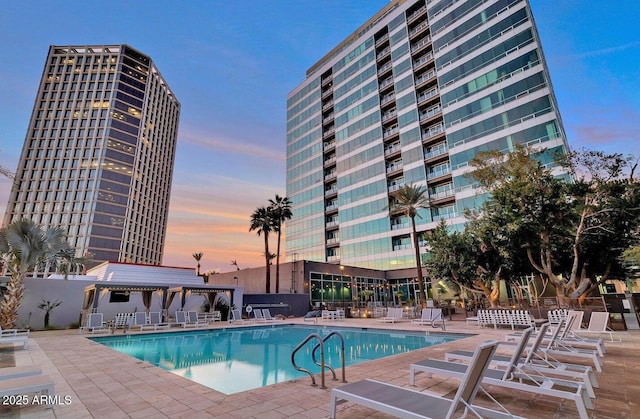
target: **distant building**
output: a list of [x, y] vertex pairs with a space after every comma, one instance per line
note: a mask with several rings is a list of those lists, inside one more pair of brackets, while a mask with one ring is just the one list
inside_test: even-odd
[[69, 242], [76, 250], [76, 257], [89, 256], [95, 264], [105, 260], [159, 265], [162, 261], [179, 120], [180, 104], [150, 58], [127, 45], [103, 45], [99, 46], [50, 46], [48, 54], [3, 224], [25, 217], [45, 227], [61, 226], [68, 232]]
[[464, 210], [479, 207], [486, 199], [464, 175], [469, 172], [468, 162], [479, 152], [490, 150], [510, 151], [518, 144], [563, 151], [567, 149], [566, 139], [529, 3], [525, 0], [476, 1], [392, 0], [389, 4], [310, 68], [304, 81], [287, 96], [287, 195], [292, 201], [293, 218], [287, 223], [286, 244], [288, 261], [308, 260], [385, 270], [415, 267], [409, 218], [391, 211], [391, 194], [404, 184], [426, 185], [431, 208], [419, 211], [418, 230], [422, 236], [444, 219], [453, 227], [464, 224]]

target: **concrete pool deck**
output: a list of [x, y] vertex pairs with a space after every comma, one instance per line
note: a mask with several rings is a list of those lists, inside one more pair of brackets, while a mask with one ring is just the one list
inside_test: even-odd
[[[312, 386], [309, 377], [232, 395], [223, 394], [93, 342], [76, 330], [32, 332], [28, 350], [16, 348], [13, 354], [15, 366], [38, 365], [55, 383], [55, 391], [61, 402], [51, 409], [36, 405], [21, 407], [0, 406], [0, 417], [19, 418], [215, 418], [328, 418], [330, 389], [344, 384], [332, 380], [329, 372], [326, 377], [327, 390]], [[454, 349], [474, 349], [478, 343], [488, 340], [502, 340], [511, 329], [480, 328], [467, 325], [463, 318], [448, 322], [447, 333], [471, 333], [475, 335], [460, 340], [347, 367], [346, 379], [350, 382], [371, 378], [405, 387], [451, 397], [457, 389], [458, 380], [436, 376], [429, 378], [424, 374], [417, 375], [415, 388], [409, 385], [409, 364], [429, 357], [443, 359], [445, 352]], [[621, 343], [607, 343], [607, 353], [603, 359], [603, 372], [598, 374], [599, 386], [590, 416], [596, 418], [640, 418], [640, 331], [623, 332]], [[490, 393], [516, 415], [532, 418], [577, 418], [577, 410], [571, 402], [511, 391], [502, 388], [484, 386]], [[407, 320], [393, 324], [369, 319], [348, 319], [338, 322], [318, 320], [319, 325], [349, 326], [436, 332], [428, 326], [411, 325]], [[390, 417], [350, 403], [338, 405], [338, 418], [384, 418]], [[478, 395], [477, 404], [492, 407], [488, 398]], [[7, 345], [0, 345], [6, 367]], [[287, 323], [310, 324], [298, 319], [288, 319]], [[231, 327], [226, 323], [215, 323], [212, 328]]]

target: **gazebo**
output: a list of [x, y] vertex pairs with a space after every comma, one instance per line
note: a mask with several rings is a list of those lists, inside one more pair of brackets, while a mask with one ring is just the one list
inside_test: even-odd
[[171, 302], [168, 298], [168, 292], [169, 286], [160, 284], [145, 284], [123, 283], [107, 281], [101, 281], [85, 287], [84, 294], [83, 311], [97, 311], [100, 299], [110, 291], [118, 291], [127, 293], [138, 292], [142, 293], [142, 300], [147, 312], [150, 310], [153, 294], [158, 293], [161, 300], [163, 309], [167, 310]]
[[199, 286], [179, 286], [168, 289], [168, 302], [167, 306], [169, 306], [178, 293], [180, 296], [180, 307], [184, 308], [187, 296], [191, 294], [198, 294], [207, 295], [210, 306], [213, 309], [215, 297], [219, 293], [225, 293], [229, 292], [230, 297], [229, 304], [231, 308], [234, 304], [234, 293], [236, 289], [235, 287], [228, 287], [209, 285], [201, 285]]

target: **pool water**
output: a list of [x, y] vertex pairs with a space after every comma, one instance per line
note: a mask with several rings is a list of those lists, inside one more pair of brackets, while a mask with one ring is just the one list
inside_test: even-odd
[[[319, 326], [275, 325], [271, 326], [234, 328], [202, 331], [191, 331], [136, 335], [120, 335], [92, 338], [96, 342], [226, 394], [231, 394], [308, 376], [294, 368], [291, 361], [292, 350], [314, 332], [323, 338], [333, 331], [339, 332], [345, 340], [345, 365], [352, 365], [459, 339], [462, 335], [439, 333], [430, 334], [413, 332]], [[336, 369], [336, 374], [340, 375], [340, 338], [333, 336], [325, 342], [325, 363]], [[318, 374], [321, 369], [312, 362], [311, 352], [319, 340], [313, 338], [297, 352], [295, 360], [298, 365]], [[320, 360], [320, 351], [316, 350], [316, 358]]]

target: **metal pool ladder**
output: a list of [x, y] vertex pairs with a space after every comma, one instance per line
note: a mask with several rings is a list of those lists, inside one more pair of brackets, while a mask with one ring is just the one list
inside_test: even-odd
[[[325, 358], [324, 343], [331, 337], [335, 335], [341, 340], [341, 355], [342, 381], [340, 382], [346, 383], [345, 376], [345, 348], [343, 335], [336, 331], [332, 331], [323, 338], [318, 333], [313, 333], [308, 336], [292, 351], [291, 360], [293, 365], [296, 370], [307, 373], [310, 377], [312, 381], [312, 386], [316, 386], [316, 382], [313, 373], [309, 370], [298, 366], [295, 361], [295, 354], [308, 342], [312, 339], [316, 339], [318, 342], [312, 350], [311, 354], [314, 364], [320, 366], [321, 370], [321, 388], [326, 390], [325, 381], [325, 368], [328, 368], [332, 372], [333, 380], [337, 381], [335, 370], [329, 365], [325, 365]], [[319, 347], [320, 349], [320, 361], [319, 363], [316, 357], [316, 352]]]

